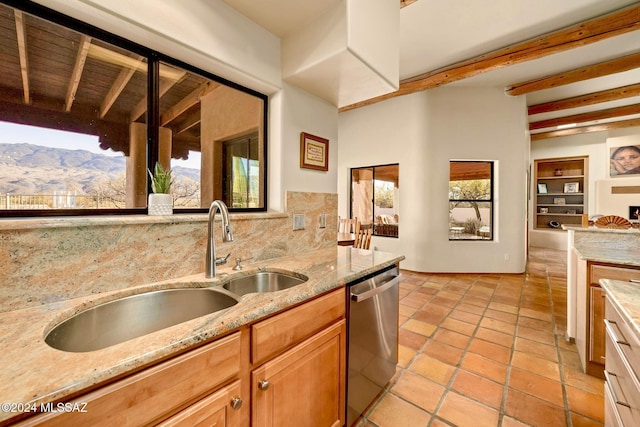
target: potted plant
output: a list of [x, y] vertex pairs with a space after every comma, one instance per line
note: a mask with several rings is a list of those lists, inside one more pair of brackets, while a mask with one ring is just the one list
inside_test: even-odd
[[149, 195], [148, 204], [148, 215], [173, 215], [173, 199], [170, 193], [171, 182], [171, 170], [169, 169], [165, 170], [158, 161], [155, 166], [153, 174], [148, 170], [149, 175], [151, 179], [151, 186], [153, 193]]

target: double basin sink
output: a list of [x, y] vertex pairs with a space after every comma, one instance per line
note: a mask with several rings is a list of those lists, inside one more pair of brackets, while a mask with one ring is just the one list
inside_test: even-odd
[[45, 335], [45, 341], [50, 347], [69, 352], [87, 352], [101, 349], [209, 314], [224, 310], [237, 304], [241, 296], [250, 293], [272, 292], [290, 288], [306, 282], [308, 277], [280, 272], [261, 271], [256, 273], [225, 280], [222, 286], [202, 288], [183, 288], [152, 291], [116, 299], [85, 310], [61, 322]]

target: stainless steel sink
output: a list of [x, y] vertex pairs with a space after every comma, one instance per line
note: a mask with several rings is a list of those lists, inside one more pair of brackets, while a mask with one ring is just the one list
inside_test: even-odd
[[290, 288], [305, 282], [309, 279], [304, 276], [297, 276], [280, 272], [259, 272], [253, 274], [232, 279], [223, 285], [224, 288], [237, 295], [244, 295], [250, 293], [255, 293], [272, 292]]
[[45, 337], [45, 342], [52, 347], [60, 350], [72, 352], [87, 352], [101, 349], [202, 316], [228, 308], [238, 303], [238, 298], [225, 291], [208, 288], [184, 288], [148, 292], [122, 298], [101, 304], [79, 313], [55, 326]]

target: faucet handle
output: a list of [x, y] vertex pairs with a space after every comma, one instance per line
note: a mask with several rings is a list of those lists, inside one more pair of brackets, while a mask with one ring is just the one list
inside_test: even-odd
[[222, 257], [216, 258], [215, 263], [217, 265], [219, 265], [226, 264], [228, 259], [231, 254], [231, 252], [224, 257]]

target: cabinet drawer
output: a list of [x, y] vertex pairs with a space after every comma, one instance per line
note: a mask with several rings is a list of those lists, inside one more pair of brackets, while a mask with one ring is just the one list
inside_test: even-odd
[[624, 427], [621, 420], [619, 412], [617, 411], [616, 404], [610, 391], [607, 383], [605, 383], [604, 392], [605, 418], [605, 427]]
[[[22, 425], [70, 426], [74, 425], [107, 426], [146, 425], [158, 421], [217, 388], [225, 381], [239, 374], [240, 368], [240, 331], [236, 333], [194, 350], [75, 399], [71, 402], [86, 403], [86, 413], [75, 412], [42, 414], [25, 420]], [[202, 375], [206, 371], [211, 375]]]
[[597, 284], [599, 285], [599, 280], [602, 279], [618, 280], [625, 281], [637, 280], [640, 287], [640, 269], [627, 268], [623, 267], [612, 266], [596, 264], [590, 264], [590, 283]]
[[208, 396], [162, 423], [157, 427], [197, 427], [222, 426], [231, 427], [240, 425], [240, 406], [244, 403], [239, 400], [238, 406], [232, 407], [233, 400], [240, 398], [241, 394], [240, 380], [236, 380], [235, 382], [223, 388]]
[[618, 350], [618, 346], [615, 345], [610, 335], [607, 335], [607, 356], [605, 372], [605, 386], [612, 398], [613, 407], [616, 411], [619, 418], [624, 426], [632, 426], [640, 417], [640, 389], [634, 374], [628, 365], [624, 362], [624, 358]]
[[606, 297], [605, 304], [605, 320], [607, 335], [611, 341], [607, 343], [607, 355], [611, 346], [620, 351], [620, 356], [633, 372], [636, 382], [640, 389], [640, 341], [628, 323], [624, 321], [622, 317], [610, 300]]
[[265, 320], [252, 325], [251, 330], [252, 345], [251, 350], [251, 360], [253, 364], [259, 364], [280, 353], [287, 348], [298, 343], [323, 329], [329, 324], [345, 316], [345, 289], [341, 288], [328, 294]]

